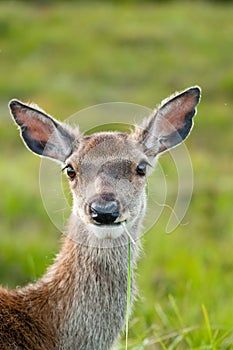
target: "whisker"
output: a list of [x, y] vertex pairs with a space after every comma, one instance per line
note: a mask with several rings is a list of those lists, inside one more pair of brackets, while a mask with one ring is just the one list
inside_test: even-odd
[[126, 233], [130, 239], [133, 244], [136, 244], [135, 240], [133, 238], [129, 232], [128, 230], [125, 222], [122, 222], [122, 224], [124, 228]]

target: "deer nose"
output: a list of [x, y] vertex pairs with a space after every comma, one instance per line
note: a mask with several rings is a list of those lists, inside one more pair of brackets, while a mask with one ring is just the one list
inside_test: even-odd
[[97, 223], [100, 224], [105, 225], [109, 225], [114, 224], [116, 220], [120, 215], [119, 209], [119, 205], [117, 201], [106, 201], [103, 203], [94, 202], [90, 205], [89, 209], [91, 218]]

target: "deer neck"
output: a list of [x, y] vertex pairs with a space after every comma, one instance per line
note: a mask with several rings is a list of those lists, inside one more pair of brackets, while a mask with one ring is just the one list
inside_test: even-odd
[[[108, 349], [116, 338], [124, 325], [126, 306], [127, 284], [128, 254], [128, 249], [127, 245], [123, 245], [110, 248], [104, 248], [87, 246], [78, 242], [73, 238], [76, 234], [74, 231], [84, 230], [76, 221], [76, 227], [73, 227], [73, 232], [72, 237], [66, 235], [63, 243], [62, 248], [53, 265], [49, 267], [47, 273], [34, 285], [28, 285], [28, 291], [30, 296], [35, 302], [30, 302], [31, 312], [41, 313], [41, 317], [46, 321], [48, 325], [52, 325], [53, 331], [57, 338], [57, 349], [71, 349], [75, 348], [84, 349]], [[135, 266], [138, 253], [138, 245], [131, 247], [131, 253], [132, 271]], [[132, 301], [136, 292], [133, 280], [133, 272], [132, 275]], [[71, 221], [69, 229], [75, 225]]]

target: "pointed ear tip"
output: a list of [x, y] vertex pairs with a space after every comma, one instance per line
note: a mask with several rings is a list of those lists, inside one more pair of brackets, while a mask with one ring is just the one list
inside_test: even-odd
[[194, 94], [197, 98], [198, 102], [201, 96], [201, 88], [197, 85], [195, 86], [191, 87], [186, 91], [189, 93]]
[[8, 105], [11, 110], [15, 107], [16, 107], [21, 105], [20, 101], [17, 100], [17, 99], [14, 99], [10, 100]]

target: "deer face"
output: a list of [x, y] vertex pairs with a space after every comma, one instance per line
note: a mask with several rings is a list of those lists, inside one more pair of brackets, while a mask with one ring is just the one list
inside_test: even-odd
[[124, 231], [122, 223], [126, 223], [130, 226], [143, 217], [145, 205], [145, 196], [146, 174], [149, 164], [149, 160], [143, 151], [141, 145], [130, 139], [129, 135], [121, 133], [99, 133], [91, 136], [81, 138], [75, 150], [71, 156], [67, 158], [65, 168], [70, 183], [70, 187], [73, 195], [73, 214], [79, 216], [89, 228], [100, 238], [116, 238]]
[[182, 142], [189, 134], [193, 124], [192, 119], [195, 114], [200, 97], [200, 88], [192, 87], [179, 94], [174, 95], [161, 104], [145, 121], [130, 134], [114, 132], [106, 132], [93, 134], [89, 136], [84, 136], [76, 129], [72, 129], [64, 123], [60, 123], [39, 109], [22, 103], [16, 100], [10, 101], [10, 110], [15, 121], [20, 127], [22, 137], [27, 147], [33, 152], [44, 157], [48, 157], [61, 163], [63, 168], [67, 175], [73, 196], [73, 213], [88, 231], [93, 233], [97, 239], [115, 239], [123, 234], [125, 225], [132, 231], [137, 227], [143, 218], [146, 205], [146, 198], [145, 193], [147, 172], [160, 154]]

